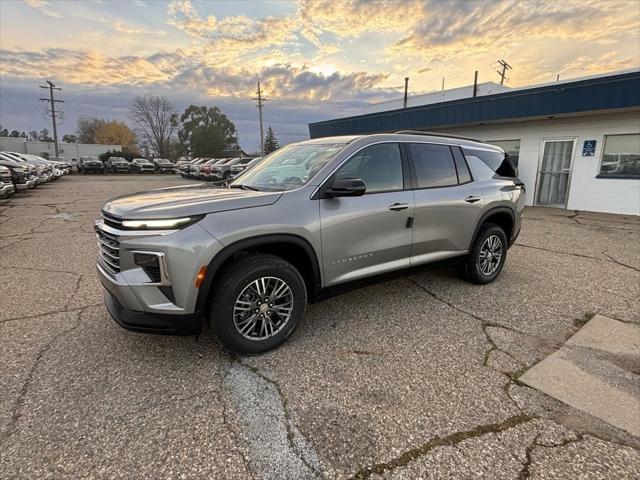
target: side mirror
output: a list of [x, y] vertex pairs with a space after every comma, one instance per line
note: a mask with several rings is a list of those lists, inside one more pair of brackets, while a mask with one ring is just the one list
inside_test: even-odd
[[349, 197], [362, 196], [366, 190], [366, 184], [362, 179], [356, 178], [336, 178], [330, 186], [325, 189], [325, 195], [330, 198], [341, 197]]

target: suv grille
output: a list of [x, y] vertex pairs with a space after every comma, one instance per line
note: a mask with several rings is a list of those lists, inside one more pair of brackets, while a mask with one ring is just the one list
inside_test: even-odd
[[12, 183], [10, 171], [4, 171], [0, 172], [0, 180], [1, 182], [10, 184]]
[[109, 214], [102, 211], [102, 215], [104, 223], [109, 226], [114, 228], [121, 229], [122, 229], [122, 219], [114, 215]]
[[[99, 252], [98, 262], [108, 273], [115, 274], [120, 272], [119, 241], [118, 236], [109, 233], [98, 227], [96, 229], [96, 235]], [[122, 220], [112, 215], [107, 214], [103, 212], [103, 220], [106, 225], [116, 228], [121, 228]]]

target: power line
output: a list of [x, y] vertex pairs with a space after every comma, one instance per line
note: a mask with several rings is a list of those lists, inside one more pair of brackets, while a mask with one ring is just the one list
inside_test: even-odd
[[506, 72], [507, 70], [511, 70], [513, 68], [504, 60], [502, 59], [498, 61], [498, 64], [503, 68], [500, 70], [495, 71], [500, 75], [500, 84], [503, 85], [506, 78]]
[[50, 110], [49, 114], [52, 118], [54, 141], [55, 155], [57, 159], [59, 156], [58, 141], [56, 119], [56, 103], [64, 103], [64, 100], [54, 99], [54, 90], [61, 91], [61, 88], [55, 86], [55, 84], [49, 80], [46, 80], [47, 86], [40, 85], [40, 89], [49, 89], [49, 98], [40, 98], [40, 101], [50, 102]]
[[257, 90], [256, 92], [257, 96], [252, 99], [257, 101], [257, 107], [259, 111], [260, 133], [261, 155], [264, 155], [264, 143], [263, 120], [263, 115], [262, 110], [264, 103], [267, 99], [262, 96], [262, 92], [259, 80], [257, 83]]

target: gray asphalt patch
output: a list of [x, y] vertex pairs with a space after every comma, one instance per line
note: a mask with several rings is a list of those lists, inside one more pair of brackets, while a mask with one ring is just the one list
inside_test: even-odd
[[630, 433], [640, 437], [640, 387], [637, 368], [640, 363], [640, 327], [597, 315], [567, 341], [563, 347], [527, 371], [519, 380], [524, 383]]
[[300, 432], [290, 417], [286, 407], [286, 401], [275, 382], [262, 374], [257, 369], [237, 361], [232, 361], [225, 375], [225, 385], [231, 394], [238, 419], [243, 431], [243, 436], [247, 442], [249, 462], [252, 470], [258, 474], [259, 478], [267, 480], [300, 480], [324, 477], [322, 465], [315, 451]]

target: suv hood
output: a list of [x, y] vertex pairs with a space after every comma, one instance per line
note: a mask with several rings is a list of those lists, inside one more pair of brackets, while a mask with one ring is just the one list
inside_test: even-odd
[[147, 219], [181, 217], [255, 207], [271, 205], [277, 201], [282, 194], [278, 192], [260, 192], [237, 189], [215, 188], [208, 186], [198, 186], [194, 187], [183, 187], [162, 189], [119, 196], [108, 201], [103, 207], [104, 212], [126, 219]]

